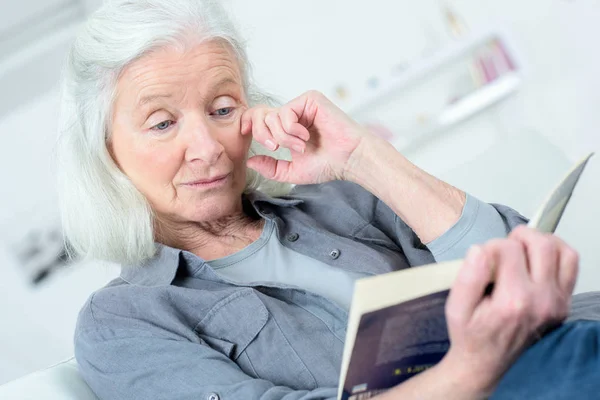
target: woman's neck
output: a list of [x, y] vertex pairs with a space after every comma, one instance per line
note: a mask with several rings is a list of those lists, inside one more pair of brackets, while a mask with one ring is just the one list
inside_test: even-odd
[[205, 260], [212, 260], [232, 254], [246, 247], [260, 237], [265, 221], [260, 218], [254, 218], [241, 211], [211, 221], [178, 223], [160, 222], [160, 227], [157, 231], [157, 240], [165, 245], [191, 252]]

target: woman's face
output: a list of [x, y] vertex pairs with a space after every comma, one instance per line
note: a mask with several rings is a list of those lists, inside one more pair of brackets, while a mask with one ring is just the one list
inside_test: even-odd
[[128, 66], [118, 80], [109, 148], [115, 161], [136, 187], [149, 201], [155, 213], [161, 218], [173, 222], [211, 221], [238, 211], [241, 206], [241, 197], [246, 181], [246, 159], [251, 140], [250, 135], [242, 136], [240, 132], [240, 119], [246, 105], [238, 63], [232, 51], [221, 42], [209, 41], [198, 45], [183, 53], [169, 47], [149, 54]]

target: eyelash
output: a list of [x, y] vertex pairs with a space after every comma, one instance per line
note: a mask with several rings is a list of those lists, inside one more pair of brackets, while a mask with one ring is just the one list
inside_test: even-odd
[[[166, 120], [152, 127], [151, 130], [159, 132], [163, 132], [168, 130], [175, 122], [170, 120]], [[226, 107], [215, 110], [211, 115], [215, 115], [218, 117], [228, 117], [231, 113], [233, 111], [234, 107]], [[169, 125], [164, 129], [158, 129], [158, 125], [159, 126], [165, 123], [169, 123]], [[228, 110], [227, 114], [222, 115], [216, 114], [218, 112], [223, 110]]]
[[[212, 115], [214, 114], [219, 117], [226, 117], [230, 115], [234, 108], [235, 107], [226, 107], [215, 110], [213, 113], [210, 114]], [[223, 115], [215, 114], [218, 112], [223, 110], [229, 110], [229, 112], [227, 114]]]
[[[162, 121], [162, 122], [152, 127], [151, 130], [159, 132], [163, 132], [167, 130], [174, 124], [174, 121], [168, 120], [164, 121]], [[157, 127], [167, 122], [169, 123], [168, 127], [164, 129], [158, 129]]]

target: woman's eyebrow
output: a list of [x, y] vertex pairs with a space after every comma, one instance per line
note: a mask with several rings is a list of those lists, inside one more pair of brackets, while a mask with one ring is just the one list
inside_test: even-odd
[[170, 98], [173, 96], [170, 94], [152, 94], [150, 95], [144, 96], [140, 98], [137, 104], [137, 107], [141, 107], [147, 104], [163, 98]]
[[[141, 107], [148, 104], [160, 99], [167, 98], [173, 98], [172, 94], [162, 94], [151, 94], [144, 96], [140, 97], [139, 101], [137, 103], [137, 107]], [[210, 86], [207, 92], [212, 94], [218, 90], [221, 86], [228, 85], [237, 85], [240, 83], [231, 77], [225, 77]]]
[[241, 85], [238, 81], [231, 77], [224, 77], [215, 83], [210, 85], [206, 93], [210, 96], [214, 95], [219, 89], [221, 86], [230, 85]]

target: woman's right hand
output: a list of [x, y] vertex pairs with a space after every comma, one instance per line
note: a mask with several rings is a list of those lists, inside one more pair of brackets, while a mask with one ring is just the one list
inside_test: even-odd
[[[522, 225], [514, 230], [507, 239], [495, 240], [471, 249], [452, 289], [446, 305], [446, 314], [451, 344], [450, 350], [439, 366], [449, 373], [468, 392], [486, 397], [491, 394], [504, 373], [527, 347], [537, 340], [545, 331], [561, 323], [567, 316], [578, 270], [578, 255], [575, 251], [556, 236], [543, 234]], [[485, 289], [493, 279], [494, 287], [491, 295], [484, 295]]]

